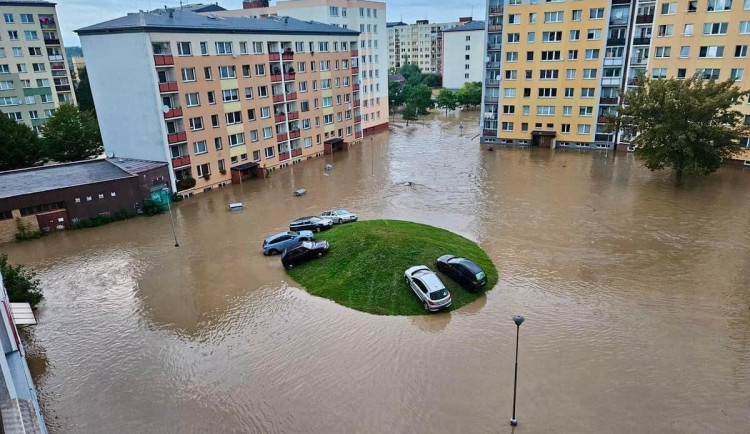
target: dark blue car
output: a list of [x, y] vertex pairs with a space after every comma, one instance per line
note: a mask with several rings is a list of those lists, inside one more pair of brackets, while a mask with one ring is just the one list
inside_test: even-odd
[[310, 241], [314, 239], [314, 234], [310, 231], [304, 231], [296, 232], [291, 231], [287, 232], [283, 232], [269, 237], [263, 242], [263, 255], [274, 255], [282, 253], [288, 246], [304, 241]]

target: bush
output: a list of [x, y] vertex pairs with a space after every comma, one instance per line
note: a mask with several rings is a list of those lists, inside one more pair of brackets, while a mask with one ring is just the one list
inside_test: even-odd
[[22, 241], [36, 239], [43, 237], [46, 233], [38, 229], [34, 230], [24, 224], [21, 218], [16, 218], [17, 233], [15, 235], [17, 241]]
[[2, 274], [5, 286], [11, 302], [28, 302], [33, 309], [41, 300], [43, 296], [38, 286], [40, 282], [33, 271], [29, 270], [22, 266], [18, 266], [14, 267], [7, 262], [7, 255], [3, 253], [0, 256], [0, 273]]
[[143, 213], [148, 216], [158, 215], [166, 211], [166, 206], [162, 204], [149, 199], [144, 200], [144, 201], [141, 209]]
[[178, 180], [176, 184], [178, 191], [180, 191], [188, 189], [195, 187], [196, 183], [196, 182], [195, 178], [184, 178], [186, 179]]
[[102, 215], [83, 220], [71, 222], [70, 229], [74, 230], [78, 229], [91, 228], [100, 226], [117, 221], [129, 219], [135, 217], [135, 214], [129, 212], [123, 209], [114, 213], [114, 215]]

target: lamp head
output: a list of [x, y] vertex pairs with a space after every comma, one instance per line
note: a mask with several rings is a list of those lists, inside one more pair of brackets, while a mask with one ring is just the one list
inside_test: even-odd
[[513, 316], [513, 320], [517, 326], [519, 326], [524, 322], [525, 318], [523, 316], [517, 315], [519, 316]]

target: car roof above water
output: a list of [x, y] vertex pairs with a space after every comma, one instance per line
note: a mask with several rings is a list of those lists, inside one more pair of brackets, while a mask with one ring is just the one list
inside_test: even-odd
[[435, 290], [444, 289], [445, 287], [439, 279], [435, 273], [427, 270], [421, 270], [415, 273], [415, 277], [419, 278], [421, 280], [428, 286], [430, 290]]

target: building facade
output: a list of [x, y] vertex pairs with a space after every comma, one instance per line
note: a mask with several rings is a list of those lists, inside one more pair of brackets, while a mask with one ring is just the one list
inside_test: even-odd
[[357, 31], [285, 17], [241, 18], [206, 16], [187, 11], [166, 10], [160, 12], [135, 14], [79, 30], [106, 153], [111, 156], [169, 162], [173, 188], [184, 195], [210, 190], [251, 175], [263, 175], [269, 170], [317, 156], [337, 148], [348, 149], [348, 145], [362, 138], [361, 96]]
[[485, 21], [473, 21], [463, 25], [449, 29], [443, 31], [442, 43], [443, 61], [442, 65], [443, 87], [451, 89], [458, 89], [468, 82], [479, 82], [483, 79], [484, 65], [483, 60], [485, 39]]
[[[708, 79], [726, 80], [733, 77], [741, 88], [750, 89], [750, 84], [744, 73], [749, 67], [747, 48], [750, 43], [750, 0], [667, 1], [639, 0], [594, 0], [546, 2], [542, 3], [525, 0], [487, 0], [487, 27], [483, 97], [482, 142], [487, 143], [592, 149], [629, 149], [627, 140], [607, 128], [605, 115], [619, 103], [618, 93], [633, 86], [639, 73], [655, 78], [685, 78], [697, 74]], [[739, 108], [750, 122], [750, 104], [746, 100]], [[747, 138], [742, 143], [750, 147]]]
[[388, 66], [386, 47], [387, 42], [386, 25], [386, 4], [382, 2], [359, 0], [295, 0], [291, 1], [277, 1], [274, 6], [269, 6], [267, 1], [243, 1], [243, 9], [218, 12], [212, 13], [218, 16], [238, 17], [245, 16], [255, 17], [286, 16], [306, 21], [311, 20], [346, 29], [359, 30], [358, 48], [360, 73], [359, 80], [362, 102], [361, 108], [362, 128], [365, 135], [388, 129], [389, 116], [387, 72]]
[[38, 131], [40, 126], [53, 116], [55, 109], [62, 103], [76, 103], [66, 59], [54, 3], [43, 1], [18, 1], [0, 0], [0, 80], [0, 111], [12, 119], [22, 122]]
[[462, 18], [461, 22], [439, 23], [431, 23], [427, 20], [417, 20], [415, 24], [409, 24], [402, 22], [393, 22], [387, 23], [388, 35], [388, 68], [399, 68], [406, 64], [413, 64], [418, 66], [423, 73], [429, 73], [440, 74], [443, 67], [443, 31], [457, 26], [465, 22], [469, 22], [472, 18]]

